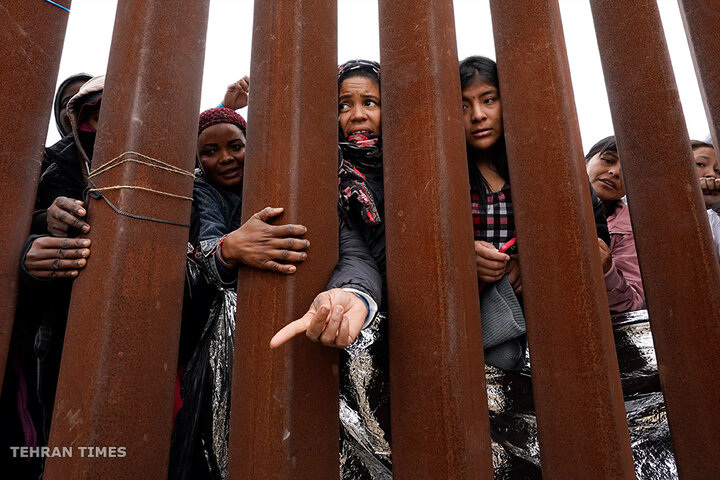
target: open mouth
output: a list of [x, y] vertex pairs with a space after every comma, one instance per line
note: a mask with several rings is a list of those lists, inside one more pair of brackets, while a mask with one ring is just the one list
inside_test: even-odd
[[242, 172], [242, 169], [239, 167], [235, 168], [233, 168], [225, 170], [219, 173], [220, 176], [227, 177], [232, 177], [237, 175]]
[[604, 179], [600, 179], [599, 181], [604, 184], [610, 188], [614, 190], [618, 190], [617, 189], [616, 185], [612, 182], [608, 180]]
[[372, 135], [373, 133], [372, 131], [365, 129], [361, 130], [354, 130], [349, 133], [348, 136], [351, 135], [359, 134], [366, 135]]

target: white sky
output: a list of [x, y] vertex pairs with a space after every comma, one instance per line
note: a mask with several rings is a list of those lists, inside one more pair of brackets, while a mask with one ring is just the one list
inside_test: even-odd
[[[589, 4], [588, 0], [560, 0], [560, 4], [582, 139], [585, 152], [598, 140], [612, 133], [613, 129]], [[201, 109], [213, 107], [222, 99], [227, 85], [250, 72], [250, 58], [253, 6], [253, 0], [211, 0], [201, 105]], [[117, 0], [73, 0], [57, 84], [72, 73], [85, 72], [97, 75], [106, 71]], [[705, 140], [709, 130], [677, 2], [673, 0], [658, 1], [690, 138]], [[378, 13], [376, 0], [338, 0], [338, 64], [353, 58], [379, 59]], [[456, 29], [459, 59], [476, 54], [495, 58], [494, 47], [488, 0], [454, 0]], [[60, 139], [54, 121], [51, 117], [47, 143], [51, 144]]]

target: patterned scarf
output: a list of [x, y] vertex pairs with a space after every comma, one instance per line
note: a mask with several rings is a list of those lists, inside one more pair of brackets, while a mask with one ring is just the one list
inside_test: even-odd
[[382, 153], [380, 137], [375, 136], [369, 137], [362, 134], [355, 134], [350, 136], [346, 142], [338, 142], [342, 153], [338, 174], [339, 188], [339, 209], [344, 222], [349, 217], [351, 210], [358, 209], [363, 221], [370, 225], [377, 225], [382, 222], [372, 193], [368, 187], [366, 177], [360, 170], [382, 170]]

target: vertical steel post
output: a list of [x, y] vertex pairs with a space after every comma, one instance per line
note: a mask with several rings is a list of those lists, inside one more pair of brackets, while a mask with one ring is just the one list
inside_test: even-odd
[[265, 0], [255, 2], [248, 135], [243, 198], [243, 217], [247, 218], [266, 206], [285, 207], [280, 223], [299, 223], [308, 227], [308, 258], [291, 277], [242, 267], [239, 273], [232, 402], [229, 470], [228, 479], [338, 479], [339, 412], [337, 351], [299, 338], [273, 352], [269, 347], [269, 340], [278, 329], [305, 313], [316, 294], [323, 291], [337, 260], [337, 6], [334, 0]]
[[678, 0], [679, 5], [695, 67], [708, 119], [711, 126], [711, 133], [715, 146], [720, 139], [720, 75], [717, 74], [720, 70], [720, 5], [716, 2], [705, 0]]
[[446, 0], [420, 2], [381, 0], [379, 4], [382, 71], [382, 90], [388, 297], [393, 456], [393, 471], [395, 479], [428, 478], [480, 479], [493, 477], [492, 467], [476, 272], [474, 268], [473, 241], [468, 174], [463, 132], [456, 44], [452, 1]]
[[[30, 229], [31, 217], [54, 92], [68, 17], [68, 12], [59, 7], [43, 2], [32, 6], [24, 0], [7, 0], [0, 7], [3, 23], [0, 33], [0, 48], [4, 55], [0, 66], [4, 107], [0, 112], [0, 123], [4, 147], [0, 152], [0, 183], [7, 207], [0, 211], [0, 224], [4, 232], [0, 241], [0, 283], [4, 291], [0, 299], [0, 386], [2, 385], [13, 322], [18, 286], [18, 269], [22, 247]], [[70, 8], [70, 0], [58, 0], [58, 3]]]
[[[166, 478], [169, 455], [174, 387], [179, 336], [186, 247], [188, 228], [116, 214], [105, 201], [93, 199], [89, 201], [88, 211], [93, 247], [86, 271], [75, 279], [49, 445], [74, 448], [72, 458], [47, 458], [45, 479], [111, 478], [115, 479]], [[146, 163], [124, 162], [92, 179], [98, 187], [125, 187], [102, 192], [119, 210], [165, 221], [188, 223], [191, 201], [169, 195], [191, 196], [208, 7], [208, 0], [147, 2], [143, 0], [119, 0], [93, 163], [95, 169], [125, 152], [139, 152], [125, 157]], [[169, 194], [165, 195], [133, 187], [145, 187]], [[123, 447], [122, 453], [111, 447]]]
[[[543, 473], [546, 478], [582, 478], [586, 479], [635, 478], [619, 375], [593, 217], [559, 8], [556, 0], [510, 1], [491, 0], [491, 6], [513, 200], [522, 270], [523, 289]], [[523, 9], [533, 15], [517, 15]]]
[[[656, 2], [651, 0], [630, 0], [623, 2], [592, 0], [591, 4], [609, 98], [647, 302], [678, 471], [682, 478], [713, 478], [720, 463], [720, 415], [716, 412], [720, 401], [720, 306], [720, 266], [712, 247], [710, 230], [697, 179], [683, 115]], [[628, 39], [632, 39], [632, 48], [628, 48]]]

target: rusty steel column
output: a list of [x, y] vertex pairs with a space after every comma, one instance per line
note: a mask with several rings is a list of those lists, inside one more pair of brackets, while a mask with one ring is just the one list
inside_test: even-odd
[[388, 314], [392, 427], [393, 471], [395, 479], [435, 478], [488, 479], [493, 478], [476, 272], [474, 268], [473, 241], [468, 174], [463, 130], [453, 8], [451, 0], [434, 0], [427, 2], [380, 0], [380, 42], [382, 66], [383, 145], [387, 252]]
[[[91, 225], [92, 253], [85, 271], [75, 280], [57, 392], [49, 446], [74, 447], [72, 458], [47, 458], [45, 479], [111, 479], [166, 478], [168, 465], [183, 287], [188, 228], [159, 221], [188, 223], [191, 201], [170, 195], [191, 196], [207, 21], [208, 0], [149, 2], [142, 0], [119, 0], [93, 163], [94, 170], [126, 152], [138, 152], [122, 158], [137, 161], [120, 163], [93, 179], [98, 188], [126, 186], [103, 193], [119, 210], [161, 221], [144, 220], [116, 214], [104, 200], [89, 200], [88, 221]], [[79, 447], [109, 448], [102, 450], [83, 450]], [[151, 188], [166, 195], [132, 187]]]
[[[491, 0], [491, 7], [513, 201], [522, 271], [522, 279], [543, 476], [550, 479], [581, 478], [586, 479], [635, 478], [617, 362], [587, 180], [559, 7], [556, 0]], [[533, 15], [517, 15], [522, 10], [530, 11]]]
[[708, 119], [711, 126], [711, 134], [714, 140], [714, 145], [718, 145], [720, 138], [720, 75], [717, 74], [720, 70], [720, 5], [716, 2], [708, 0], [678, 0], [690, 47]]
[[[656, 2], [651, 0], [629, 0], [622, 2], [592, 0], [591, 4], [617, 141], [654, 340], [658, 364], [678, 470], [681, 478], [714, 478], [720, 463], [720, 416], [720, 356], [720, 268], [712, 244], [708, 220], [700, 191], [683, 115]], [[707, 73], [712, 82], [716, 80], [717, 72]], [[628, 48], [628, 39], [632, 39], [632, 48]]]
[[[0, 246], [0, 286], [3, 290], [0, 300], [0, 386], [2, 386], [18, 291], [18, 269], [22, 247], [29, 232], [38, 179], [64, 38], [69, 13], [61, 8], [45, 2], [30, 4], [24, 0], [6, 0], [0, 8], [0, 14], [3, 18], [3, 26], [0, 30], [0, 48], [3, 54], [0, 70], [2, 81], [2, 102], [4, 106], [0, 111], [0, 123], [4, 147], [0, 152], [0, 187], [3, 192], [6, 207], [0, 211], [0, 225], [4, 231]], [[69, 8], [71, 0], [58, 0], [57, 3]]]
[[299, 223], [308, 227], [308, 260], [298, 266], [297, 273], [289, 276], [243, 267], [239, 272], [228, 479], [337, 479], [339, 475], [339, 430], [338, 351], [310, 342], [303, 336], [274, 351], [269, 348], [269, 341], [277, 330], [306, 312], [316, 294], [323, 291], [337, 261], [338, 247], [337, 188], [337, 8], [335, 0], [265, 0], [255, 2], [251, 66], [252, 92], [250, 96], [247, 153], [243, 194], [243, 219], [267, 206], [284, 207], [285, 211], [276, 223]]

